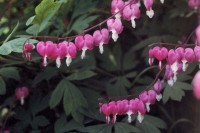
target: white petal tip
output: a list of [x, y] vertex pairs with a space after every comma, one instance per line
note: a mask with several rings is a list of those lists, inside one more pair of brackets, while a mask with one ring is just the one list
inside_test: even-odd
[[147, 10], [146, 13], [149, 18], [153, 18], [154, 14], [154, 12], [151, 8], [151, 10]]
[[20, 104], [23, 105], [24, 105], [24, 98], [23, 96], [20, 100]]
[[144, 116], [140, 114], [142, 113], [138, 112], [138, 114], [137, 118], [139, 122], [139, 123], [143, 123], [142, 122], [144, 118]]
[[158, 94], [157, 96], [156, 94], [156, 98], [158, 102], [162, 99], [162, 94]]
[[72, 61], [72, 58], [69, 56], [67, 56], [66, 60], [66, 64], [68, 68], [71, 63]]
[[56, 64], [57, 68], [60, 68], [61, 64], [61, 62], [60, 58], [57, 58], [56, 60]]
[[117, 32], [114, 30], [112, 30], [112, 38], [114, 41], [115, 43], [117, 41], [118, 37], [119, 37]]

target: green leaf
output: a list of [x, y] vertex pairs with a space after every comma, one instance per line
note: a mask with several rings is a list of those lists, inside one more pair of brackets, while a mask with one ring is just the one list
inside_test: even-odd
[[50, 93], [48, 94], [45, 96], [44, 96], [40, 94], [39, 95], [37, 94], [31, 95], [29, 103], [29, 107], [32, 114], [34, 116], [48, 107], [49, 105]]
[[26, 26], [30, 25], [33, 21], [35, 17], [36, 16], [33, 16], [29, 18], [26, 23]]
[[46, 117], [42, 116], [36, 116], [38, 117], [34, 117], [32, 122], [31, 123], [31, 127], [32, 125], [33, 129], [38, 129], [38, 127], [40, 127], [47, 126], [49, 123], [49, 121]]
[[20, 80], [19, 72], [18, 71], [16, 67], [4, 67], [6, 68], [1, 68], [0, 71], [0, 75], [6, 78], [11, 78], [16, 80]]
[[177, 101], [181, 101], [182, 97], [186, 95], [185, 94], [184, 90], [192, 90], [192, 85], [187, 83], [181, 82], [177, 82], [171, 87], [168, 85], [166, 85], [166, 86], [163, 93], [163, 102], [165, 103], [170, 99]]
[[0, 78], [0, 95], [4, 95], [6, 92], [6, 85], [3, 79], [2, 78], [1, 76]]
[[116, 123], [115, 123], [114, 127], [115, 129], [115, 133], [141, 133], [141, 130], [133, 126], [126, 123], [118, 122]]
[[142, 130], [142, 133], [161, 133], [160, 129], [166, 129], [167, 127], [166, 123], [162, 120], [159, 118], [153, 116], [147, 115], [146, 114], [142, 123], [139, 123], [137, 120], [136, 127], [137, 127]]
[[6, 39], [3, 43], [4, 44], [9, 40], [16, 31], [18, 29], [19, 25], [19, 20], [13, 30]]
[[66, 120], [66, 116], [64, 115], [63, 115], [55, 122], [54, 127], [54, 129], [55, 133], [62, 133], [69, 132], [69, 131], [77, 129], [81, 127], [81, 125], [79, 125], [76, 121], [72, 120], [67, 122]]
[[114, 78], [110, 80], [107, 84], [106, 89], [107, 87], [107, 94], [110, 96], [124, 96], [128, 95], [127, 88], [128, 88], [132, 85], [131, 84], [125, 77], [116, 77], [118, 78]]
[[41, 72], [37, 74], [38, 75], [34, 78], [33, 82], [33, 85], [34, 87], [39, 83], [44, 80], [49, 80], [58, 73], [57, 69], [52, 67], [48, 67], [44, 69], [45, 70]]
[[[16, 38], [18, 39], [14, 39], [5, 43], [1, 46], [0, 47], [0, 55], [7, 55], [11, 53], [12, 52], [22, 53], [23, 47], [24, 44], [27, 39], [28, 38]], [[29, 42], [30, 43], [34, 44], [34, 43], [38, 42], [36, 40], [32, 39], [30, 39]]]
[[66, 80], [64, 79], [60, 81], [60, 82], [55, 89], [52, 94], [50, 100], [49, 104], [50, 108], [53, 108], [59, 104], [62, 99], [63, 95], [65, 91], [68, 87], [66, 83]]
[[63, 83], [64, 81], [63, 86], [65, 89], [63, 101], [64, 107], [64, 111], [65, 109], [66, 114], [72, 113], [73, 118], [78, 122], [80, 123], [83, 122], [79, 120], [83, 119], [80, 117], [82, 117], [78, 110], [81, 108], [89, 106], [87, 104], [87, 102], [80, 90], [73, 84], [67, 80], [65, 79], [64, 78]]
[[79, 33], [83, 30], [89, 27], [89, 23], [95, 20], [98, 16], [97, 15], [93, 16], [84, 15], [80, 17], [73, 23], [73, 24], [71, 28], [72, 31], [77, 31], [75, 32]]
[[96, 75], [97, 74], [89, 70], [85, 70], [87, 71], [78, 71], [74, 73], [67, 77], [68, 80], [81, 80], [86, 79], [92, 77]]
[[[60, 7], [61, 3], [59, 2], [54, 2], [54, 0], [42, 0], [42, 1], [35, 9], [36, 16], [35, 14], [34, 18], [29, 18], [29, 21], [28, 19], [27, 24], [30, 24], [31, 23], [35, 25], [30, 29], [27, 29], [27, 32], [31, 33], [36, 35], [37, 34], [45, 29], [49, 24], [49, 20], [53, 17]], [[35, 29], [33, 28], [34, 26], [35, 28]]]

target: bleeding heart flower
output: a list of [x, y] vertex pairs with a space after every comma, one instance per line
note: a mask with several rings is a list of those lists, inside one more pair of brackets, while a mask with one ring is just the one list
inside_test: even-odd
[[173, 71], [171, 69], [170, 65], [166, 65], [165, 76], [166, 81], [167, 80], [169, 86], [173, 86], [174, 82], [173, 77]]
[[146, 13], [149, 17], [150, 18], [152, 18], [154, 15], [154, 11], [152, 9], [153, 4], [153, 0], [144, 0], [144, 4], [147, 10]]
[[105, 114], [106, 118], [106, 123], [108, 124], [110, 121], [110, 117], [111, 113], [110, 106], [109, 105], [105, 103], [106, 104], [102, 104], [101, 107], [101, 111]]
[[146, 104], [147, 112], [151, 111], [150, 110], [150, 105], [155, 103], [156, 99], [156, 92], [153, 90], [152, 90], [147, 91], [149, 92], [145, 91], [139, 95], [140, 100], [145, 104]]
[[123, 11], [123, 18], [128, 21], [132, 20], [131, 21], [133, 29], [134, 28], [136, 27], [135, 19], [139, 19], [140, 17], [140, 10], [137, 4], [132, 4], [127, 6], [126, 6]]
[[166, 58], [168, 54], [168, 50], [164, 47], [154, 47], [153, 50], [154, 57], [158, 60], [159, 60], [159, 69], [163, 68], [162, 67], [162, 60], [166, 59]]
[[[200, 46], [195, 46], [194, 50], [195, 56], [197, 61], [200, 62]], [[200, 69], [200, 65], [199, 63], [199, 67]]]
[[100, 53], [102, 54], [104, 50], [103, 49], [103, 44], [108, 44], [110, 39], [109, 33], [108, 29], [104, 28], [105, 29], [100, 30], [102, 31], [98, 30], [93, 33], [94, 44], [97, 46], [99, 46]]
[[188, 6], [191, 8], [193, 8], [197, 10], [198, 8], [199, 6], [200, 8], [200, 1], [198, 0], [188, 0]]
[[200, 77], [200, 71], [198, 71], [194, 77], [193, 82], [193, 89], [194, 95], [199, 101], [200, 99], [200, 83], [199, 85]]
[[192, 63], [195, 59], [195, 55], [193, 49], [190, 48], [186, 48], [184, 52], [182, 62], [183, 66], [182, 70], [185, 71], [186, 71], [186, 70], [188, 66], [187, 62], [188, 63]]
[[44, 42], [40, 41], [40, 43], [39, 41], [36, 47], [37, 51], [43, 58], [43, 66], [47, 66], [47, 58], [49, 58], [53, 55], [51, 54], [54, 54], [56, 49], [56, 45], [52, 42], [50, 41]]
[[35, 47], [33, 44], [27, 43], [28, 44], [24, 44], [23, 51], [23, 57], [30, 61], [31, 59], [32, 61], [32, 58], [31, 53], [33, 49], [34, 51]]
[[156, 97], [157, 101], [160, 101], [162, 98], [162, 94], [161, 93], [162, 89], [162, 85], [160, 79], [158, 79], [156, 83], [154, 85], [154, 89], [156, 93]]
[[50, 58], [54, 60], [56, 60], [56, 64], [57, 68], [60, 68], [61, 64], [61, 59], [65, 58], [66, 54], [67, 54], [67, 50], [65, 44], [62, 42], [58, 44], [53, 44], [56, 46], [54, 52], [51, 56]]
[[112, 37], [114, 41], [115, 42], [116, 42], [118, 38], [118, 34], [120, 34], [123, 30], [123, 28], [121, 20], [116, 18], [117, 19], [109, 19], [107, 22], [108, 30], [112, 32]]
[[115, 123], [116, 121], [117, 116], [118, 112], [118, 108], [116, 102], [113, 101], [109, 103], [110, 111], [111, 116], [112, 114], [113, 120], [112, 118], [112, 123]]
[[[197, 42], [198, 45], [200, 45], [200, 24], [196, 29]], [[200, 3], [200, 2], [199, 1], [199, 3]]]
[[86, 50], [92, 50], [94, 46], [94, 41], [92, 36], [88, 34], [87, 34], [83, 36], [81, 35], [77, 36], [75, 39], [75, 43], [76, 47], [80, 50], [82, 50], [81, 58], [83, 59], [85, 56]]
[[175, 83], [177, 79], [178, 64], [178, 57], [179, 59], [178, 53], [176, 53], [172, 48], [168, 53], [167, 61], [170, 66], [172, 71], [174, 75], [173, 79], [174, 81]]
[[25, 87], [22, 87], [16, 88], [15, 93], [16, 98], [18, 101], [19, 99], [22, 106], [24, 103], [24, 99], [29, 95], [29, 91], [27, 87], [23, 86]]
[[122, 0], [112, 0], [111, 7], [111, 11], [113, 15], [115, 15], [116, 18], [120, 19], [121, 17], [122, 11], [125, 5], [124, 1]]
[[153, 64], [154, 60], [154, 55], [152, 47], [150, 50], [149, 48], [149, 65], [151, 66]]

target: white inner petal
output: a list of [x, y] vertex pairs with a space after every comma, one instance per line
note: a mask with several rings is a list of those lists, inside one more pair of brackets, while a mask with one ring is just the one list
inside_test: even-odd
[[172, 71], [174, 75], [173, 79], [175, 83], [177, 79], [178, 63], [176, 62], [174, 62], [171, 66]]
[[161, 3], [164, 4], [164, 0], [160, 0]]
[[186, 64], [187, 62], [187, 60], [183, 59], [182, 62], [182, 70], [185, 71], [186, 71], [188, 65]]
[[115, 30], [111, 30], [112, 34], [112, 38], [114, 41], [115, 43], [117, 41], [118, 37], [119, 37], [117, 32]]
[[20, 104], [23, 105], [24, 105], [24, 97], [21, 97], [20, 100]]
[[87, 47], [84, 46], [82, 49], [81, 59], [84, 59], [86, 53]]
[[142, 122], [144, 118], [144, 116], [140, 114], [142, 113], [138, 112], [138, 114], [137, 118], [139, 122], [139, 123], [143, 123]]
[[140, 7], [141, 5], [141, 3], [142, 2], [138, 1], [137, 6]]
[[66, 65], [69, 66], [71, 64], [72, 60], [71, 56], [67, 55], [66, 60]]
[[116, 121], [117, 115], [113, 115], [113, 123], [117, 122]]
[[116, 9], [115, 11], [116, 15], [115, 13], [115, 18], [121, 19], [119, 18], [121, 18], [121, 13], [120, 15], [119, 9]]
[[167, 81], [169, 86], [172, 87], [174, 84], [173, 78], [171, 76], [170, 80]]
[[104, 51], [103, 46], [104, 42], [102, 40], [99, 45], [99, 50], [102, 55]]
[[162, 98], [162, 94], [157, 94], [156, 97], [157, 101], [160, 101]]
[[57, 57], [56, 60], [56, 64], [57, 68], [60, 68], [61, 64], [61, 62], [60, 57]]
[[162, 67], [162, 62], [160, 60], [159, 62], [159, 67], [160, 71]]
[[150, 104], [152, 103], [147, 102], [146, 105], [147, 112], [150, 112]]
[[46, 67], [47, 65], [47, 56], [45, 55], [43, 59], [43, 66]]
[[110, 117], [108, 116], [106, 116], [106, 121], [108, 125], [110, 121]]
[[131, 18], [132, 27], [135, 28], [136, 26], [135, 17], [133, 15]]
[[148, 15], [150, 19], [151, 18], [154, 16], [154, 11], [151, 9], [146, 11], [147, 17]]
[[128, 122], [131, 123], [132, 119], [131, 120], [132, 111], [129, 110], [127, 113], [128, 117]]

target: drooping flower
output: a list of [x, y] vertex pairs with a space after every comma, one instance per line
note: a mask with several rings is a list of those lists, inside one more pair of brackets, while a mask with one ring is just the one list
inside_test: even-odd
[[150, 110], [150, 105], [155, 103], [156, 97], [156, 92], [153, 90], [148, 90], [150, 91], [145, 91], [139, 95], [140, 101], [141, 99], [142, 103], [143, 101], [146, 106], [147, 112], [151, 111]]
[[115, 123], [116, 121], [117, 116], [118, 112], [118, 109], [115, 101], [113, 101], [109, 103], [110, 110], [110, 114], [111, 114], [113, 118], [112, 119], [112, 123]]
[[75, 39], [75, 43], [76, 47], [80, 50], [82, 50], [81, 58], [82, 60], [85, 56], [85, 54], [88, 49], [91, 50], [93, 49], [94, 45], [94, 41], [92, 36], [88, 34], [87, 34], [83, 36], [81, 35], [77, 36]]
[[164, 0], [160, 0], [161, 3], [164, 4]]
[[160, 79], [158, 79], [156, 83], [154, 85], [154, 89], [156, 93], [156, 97], [157, 101], [160, 101], [162, 98], [162, 94], [161, 93], [162, 89], [162, 85]]
[[140, 17], [140, 10], [137, 4], [131, 4], [127, 6], [126, 6], [123, 11], [123, 18], [128, 21], [132, 20], [131, 21], [133, 29], [134, 28], [136, 27], [135, 19], [139, 19]]
[[110, 106], [106, 103], [105, 103], [101, 105], [101, 111], [105, 114], [106, 118], [106, 123], [108, 124], [110, 121], [110, 117], [111, 113]]
[[128, 100], [121, 100], [117, 101], [117, 103], [118, 115], [125, 115], [126, 113], [127, 111], [128, 113], [128, 105], [127, 107], [128, 103]]
[[153, 64], [154, 60], [154, 55], [152, 47], [151, 50], [150, 48], [148, 54], [149, 52], [149, 65], [151, 66]]
[[70, 42], [68, 42], [64, 41], [63, 43], [65, 44], [66, 50], [66, 56], [65, 54], [66, 58], [66, 64], [68, 67], [71, 63], [73, 58], [75, 58], [77, 53], [77, 49], [74, 43]]
[[51, 59], [56, 60], [56, 64], [57, 68], [60, 68], [61, 64], [61, 59], [65, 58], [66, 54], [67, 54], [67, 50], [65, 44], [62, 42], [58, 44], [53, 44], [56, 46], [54, 51], [50, 57]]
[[[197, 43], [200, 47], [200, 24], [196, 29], [197, 42]], [[199, 1], [199, 3], [200, 3], [200, 2]]]
[[187, 67], [188, 67], [188, 63], [192, 63], [195, 59], [195, 55], [193, 49], [189, 48], [186, 48], [183, 55], [182, 63], [183, 65], [182, 70], [185, 71], [186, 71]]
[[168, 54], [167, 61], [170, 66], [174, 76], [173, 79], [175, 83], [177, 79], [178, 64], [178, 57], [176, 52], [172, 49], [170, 50], [169, 50]]
[[124, 1], [122, 0], [112, 0], [111, 7], [111, 11], [114, 16], [115, 14], [115, 18], [116, 18], [120, 19], [122, 14], [122, 11], [125, 5]]
[[173, 77], [173, 71], [171, 69], [170, 65], [166, 65], [165, 75], [165, 79], [166, 79], [169, 86], [173, 86], [174, 82]]
[[117, 19], [109, 19], [107, 22], [108, 30], [112, 32], [112, 37], [114, 41], [115, 42], [116, 42], [118, 38], [118, 34], [120, 34], [123, 30], [123, 28], [122, 23], [120, 19], [116, 18]]
[[198, 0], [188, 0], [188, 6], [191, 8], [198, 9], [199, 6], [200, 8], [200, 1]]
[[29, 95], [29, 91], [27, 87], [25, 86], [23, 87], [16, 88], [15, 93], [16, 98], [18, 101], [19, 99], [22, 106], [24, 103], [24, 99]]
[[43, 58], [43, 64], [42, 62], [43, 66], [47, 66], [47, 58], [50, 58], [51, 57], [54, 52], [55, 54], [56, 46], [53, 42], [49, 41], [45, 42], [42, 41], [38, 42], [36, 47], [37, 51]]
[[104, 28], [102, 30], [98, 30], [93, 33], [94, 44], [97, 46], [99, 46], [100, 53], [102, 54], [104, 50], [103, 49], [103, 44], [108, 44], [110, 39], [109, 33], [108, 29]]
[[198, 71], [194, 77], [193, 82], [193, 92], [195, 97], [199, 100], [200, 100], [200, 83], [199, 85], [200, 77], [200, 71]]
[[27, 43], [28, 44], [24, 44], [23, 51], [23, 57], [29, 61], [33, 59], [32, 58], [31, 53], [33, 49], [34, 51], [35, 47], [33, 44]]
[[[200, 46], [195, 46], [194, 51], [196, 59], [200, 64]], [[200, 65], [199, 63], [199, 67], [200, 69]]]
[[137, 118], [140, 123], [142, 123], [142, 122], [144, 118], [144, 114], [145, 116], [146, 111], [144, 103], [140, 100], [138, 100], [137, 107], [138, 111], [138, 115]]
[[148, 18], [152, 18], [154, 15], [154, 11], [152, 9], [153, 4], [153, 0], [144, 0], [144, 4], [146, 8], [147, 12], [146, 10], [146, 14], [150, 17]]
[[159, 46], [153, 48], [153, 54], [156, 59], [159, 60], [159, 66], [158, 64], [160, 70], [162, 67], [162, 60], [166, 59], [166, 58], [168, 54], [168, 50], [164, 47], [157, 47]]

